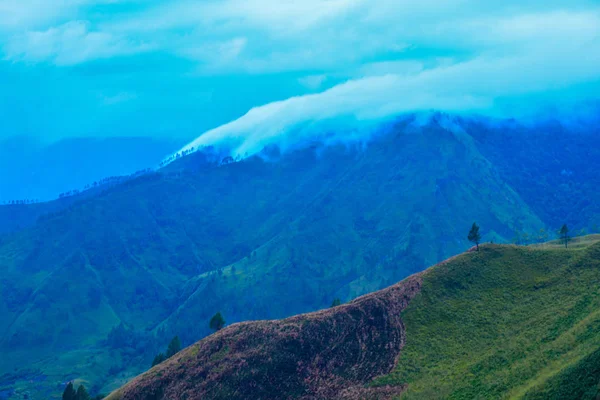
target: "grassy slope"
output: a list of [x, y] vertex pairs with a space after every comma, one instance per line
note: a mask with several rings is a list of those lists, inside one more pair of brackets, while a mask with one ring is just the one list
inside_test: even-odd
[[404, 342], [405, 334], [400, 313], [420, 290], [421, 277], [417, 274], [396, 285], [362, 297], [344, 305], [276, 321], [255, 321], [231, 325], [188, 348], [136, 378], [107, 398], [111, 400], [158, 399], [165, 400], [193, 399], [234, 400], [260, 399], [265, 400], [293, 399], [314, 400], [371, 400], [388, 398], [390, 393], [400, 393], [403, 387], [383, 388], [364, 386], [374, 377], [390, 371]]
[[[558, 244], [526, 248], [513, 246], [486, 245], [480, 253], [470, 253], [432, 269], [425, 275], [422, 291], [403, 313], [407, 336], [407, 341], [394, 372], [378, 380], [376, 384], [409, 384], [401, 399], [561, 398], [595, 398], [600, 377], [600, 370], [593, 365], [600, 348], [600, 244], [596, 235], [579, 241], [567, 251]], [[569, 392], [561, 389], [566, 381], [573, 383], [579, 380]]]
[[[599, 393], [600, 371], [600, 320], [598, 284], [600, 280], [600, 236], [574, 239], [572, 248], [568, 250], [556, 243], [533, 247], [520, 247], [508, 245], [483, 245], [481, 251], [462, 254], [389, 288], [363, 297], [345, 306], [279, 321], [264, 321], [234, 325], [184, 350], [175, 357], [142, 375], [111, 395], [109, 399], [176, 398], [183, 394], [195, 398], [301, 398], [388, 399], [396, 395], [401, 399], [595, 399]], [[378, 387], [383, 391], [370, 397], [367, 392], [349, 395], [337, 388], [335, 394], [316, 395], [320, 384], [324, 387], [336, 382], [323, 370], [318, 372], [320, 379], [313, 388], [314, 379], [286, 379], [299, 373], [306, 360], [321, 360], [318, 365], [327, 366], [323, 359], [331, 361], [331, 351], [338, 357], [332, 364], [355, 370], [370, 369], [382, 356], [397, 360], [390, 374], [375, 379], [368, 387]], [[374, 342], [368, 340], [361, 320], [368, 314], [369, 330], [374, 338], [389, 338], [400, 325], [404, 344], [397, 359], [397, 346], [379, 343], [378, 348], [353, 354], [350, 342], [331, 346], [331, 332], [337, 332], [339, 338], [351, 341], [358, 337], [364, 349]], [[371, 301], [383, 309], [364, 307], [360, 313], [354, 308]], [[304, 323], [316, 317], [319, 324], [309, 326]], [[397, 289], [411, 287], [412, 295]], [[352, 321], [346, 319], [347, 314], [359, 318]], [[288, 365], [295, 366], [290, 372], [285, 369]], [[347, 387], [355, 382], [343, 382]], [[250, 391], [245, 396], [242, 387]]]

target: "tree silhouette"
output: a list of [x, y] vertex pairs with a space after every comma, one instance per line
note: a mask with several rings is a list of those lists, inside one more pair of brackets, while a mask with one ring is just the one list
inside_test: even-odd
[[221, 313], [217, 312], [211, 319], [209, 323], [209, 327], [216, 332], [220, 330], [224, 327], [226, 322], [225, 321]]
[[91, 400], [91, 398], [85, 387], [82, 385], [80, 385], [76, 393], [76, 400]]
[[331, 306], [332, 307], [336, 307], [341, 305], [342, 304], [340, 299], [339, 298], [335, 298], [332, 303]]
[[479, 251], [479, 245], [481, 238], [481, 236], [479, 230], [480, 230], [479, 226], [475, 223], [473, 223], [472, 227], [468, 235], [468, 240], [471, 242], [475, 243], [477, 248], [477, 251]]
[[75, 390], [72, 382], [69, 382], [65, 388], [65, 389], [62, 395], [62, 400], [77, 400], [77, 394]]
[[152, 367], [153, 367], [161, 363], [166, 360], [165, 354], [164, 353], [160, 353], [156, 355], [152, 363]]
[[569, 234], [569, 229], [567, 225], [565, 223], [561, 228], [559, 232], [561, 241], [565, 244], [565, 248], [568, 248], [568, 243], [570, 239]]
[[178, 336], [175, 336], [171, 341], [168, 346], [167, 352], [166, 354], [166, 358], [170, 358], [181, 350], [181, 342]]

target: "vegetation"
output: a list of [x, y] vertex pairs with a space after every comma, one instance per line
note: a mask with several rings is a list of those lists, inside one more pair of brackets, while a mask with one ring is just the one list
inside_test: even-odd
[[92, 399], [84, 385], [79, 385], [78, 389], [75, 391], [73, 383], [69, 382], [66, 386], [64, 391], [62, 395], [62, 400], [92, 400]]
[[86, 389], [83, 385], [80, 385], [78, 388], [76, 395], [76, 400], [91, 400], [91, 396], [88, 393]]
[[224, 318], [220, 312], [218, 312], [210, 319], [209, 324], [210, 329], [216, 332], [220, 330], [225, 326], [225, 322], [226, 323]]
[[468, 239], [469, 241], [476, 244], [477, 251], [479, 251], [479, 244], [481, 240], [480, 228], [479, 227], [476, 223], [473, 223], [473, 224], [470, 231], [469, 230]]
[[[108, 392], [122, 381], [144, 370], [176, 333], [185, 345], [210, 334], [209, 320], [217, 309], [227, 316], [228, 322], [280, 318], [330, 306], [333, 294], [347, 300], [385, 287], [463, 250], [468, 244], [464, 229], [475, 220], [486, 230], [481, 240], [508, 243], [518, 231], [524, 244], [537, 241], [542, 229], [567, 221], [573, 232], [592, 227], [600, 213], [598, 185], [587, 185], [599, 179], [592, 162], [579, 162], [573, 147], [555, 155], [552, 140], [537, 140], [535, 132], [505, 139], [504, 128], [493, 131], [461, 121], [465, 133], [447, 129], [434, 122], [416, 127], [409, 121], [392, 124], [366, 146], [338, 145], [309, 147], [283, 154], [271, 148], [261, 156], [238, 161], [210, 151], [181, 156], [162, 169], [98, 187], [50, 203], [0, 206], [0, 232], [13, 232], [0, 236], [0, 350], [6, 357], [0, 368], [0, 387], [30, 388], [33, 397], [47, 398], [48, 383], [74, 378], [96, 383], [98, 391]], [[530, 161], [513, 148], [526, 136], [539, 147]], [[570, 146], [590, 148], [591, 157], [595, 155], [595, 136], [570, 137]], [[25, 366], [35, 365], [46, 381], [33, 384]], [[550, 165], [547, 173], [536, 165], [559, 159], [561, 170]], [[561, 175], [565, 167], [578, 173]]]
[[145, 374], [111, 395], [109, 399], [129, 400], [143, 398], [159, 391], [168, 399], [177, 399], [177, 393], [184, 392], [191, 397], [235, 400], [258, 397], [269, 398], [314, 399], [317, 392], [321, 398], [361, 400], [366, 398], [399, 399], [552, 399], [559, 400], [596, 399], [600, 392], [600, 333], [597, 328], [600, 323], [600, 235], [574, 239], [575, 245], [565, 249], [560, 242], [531, 247], [486, 244], [477, 252], [468, 252], [448, 260], [387, 289], [360, 298], [343, 306], [277, 321], [258, 321], [232, 327], [221, 335], [209, 337], [184, 350], [181, 357]]
[[336, 307], [341, 305], [342, 304], [341, 299], [337, 298], [335, 298], [332, 303], [331, 306], [332, 307]]
[[168, 358], [170, 358], [181, 350], [181, 342], [178, 336], [175, 336], [171, 341], [168, 346], [166, 356]]
[[77, 398], [77, 393], [74, 388], [73, 382], [69, 382], [66, 386], [62, 396], [62, 400], [76, 400]]
[[[489, 124], [484, 122], [470, 121], [462, 126], [475, 141], [481, 154], [495, 166], [502, 179], [515, 190], [533, 212], [541, 218], [548, 227], [558, 227], [567, 221], [573, 232], [586, 228], [589, 233], [599, 233], [600, 217], [600, 176], [592, 166], [600, 159], [600, 137], [594, 129], [572, 132], [566, 127], [554, 122], [538, 125], [532, 129], [509, 121]], [[490, 227], [485, 223], [486, 229]]]
[[153, 367], [163, 362], [174, 355], [180, 351], [182, 347], [181, 342], [178, 336], [176, 336], [169, 342], [166, 353], [161, 352], [156, 355], [153, 360], [151, 366]]
[[151, 367], [153, 367], [161, 363], [167, 359], [164, 353], [160, 352], [162, 353], [158, 353], [154, 358], [152, 362]]
[[422, 291], [402, 314], [406, 329], [406, 344], [392, 373], [378, 380], [376, 384], [409, 385], [401, 399], [462, 399], [485, 398], [572, 399], [597, 398], [600, 369], [593, 366], [600, 350], [600, 336], [596, 328], [600, 321], [600, 294], [597, 289], [600, 276], [600, 237], [590, 237], [577, 241], [577, 247], [566, 249], [551, 245], [532, 248], [486, 245], [480, 253], [469, 253], [430, 270], [424, 277]]

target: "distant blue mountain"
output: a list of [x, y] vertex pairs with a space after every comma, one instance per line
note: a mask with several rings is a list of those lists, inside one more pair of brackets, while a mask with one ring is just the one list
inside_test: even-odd
[[157, 165], [163, 157], [178, 149], [185, 141], [178, 139], [161, 139], [141, 137], [93, 138], [82, 138], [66, 139], [47, 145], [29, 137], [19, 136], [0, 141], [0, 203], [16, 200], [50, 200], [58, 197], [60, 193], [83, 188], [87, 185], [107, 177], [131, 174], [136, 171]]

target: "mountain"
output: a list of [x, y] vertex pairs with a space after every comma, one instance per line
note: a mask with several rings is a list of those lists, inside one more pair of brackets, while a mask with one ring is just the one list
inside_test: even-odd
[[0, 171], [7, 171], [0, 175], [0, 203], [23, 200], [31, 200], [45, 201], [57, 198], [60, 193], [83, 189], [88, 185], [107, 177], [126, 175], [157, 165], [167, 155], [183, 145], [183, 141], [174, 139], [157, 139], [148, 137], [76, 138], [64, 139], [48, 144], [26, 137], [13, 137], [0, 141]]
[[600, 235], [576, 239], [567, 250], [559, 243], [528, 247], [486, 244], [480, 249], [457, 256], [384, 290], [359, 298], [347, 304], [327, 310], [276, 321], [263, 321], [235, 324], [189, 347], [135, 379], [109, 396], [109, 400], [153, 399], [368, 399], [462, 399], [485, 398], [546, 399], [596, 399], [599, 393], [600, 371], [599, 293], [597, 289], [600, 278]]
[[[487, 124], [436, 115], [425, 124], [407, 119], [385, 126], [366, 143], [332, 143], [312, 142], [286, 152], [270, 147], [258, 155], [237, 161], [208, 149], [179, 158], [165, 167], [74, 198], [67, 203], [45, 203], [53, 211], [42, 213], [29, 227], [0, 236], [0, 349], [7, 359], [0, 367], [0, 390], [48, 399], [57, 393], [56, 382], [80, 378], [96, 391], [110, 391], [149, 366], [154, 356], [172, 336], [179, 335], [187, 345], [209, 334], [208, 319], [220, 310], [229, 322], [281, 318], [328, 307], [336, 297], [346, 301], [380, 289], [468, 248], [467, 231], [475, 220], [482, 226], [485, 241], [501, 242], [546, 240], [559, 221], [578, 229], [593, 227], [600, 210], [600, 193], [579, 175], [596, 182], [600, 178], [594, 174], [599, 138], [593, 132], [575, 133], [556, 127], [551, 130]], [[525, 134], [538, 146], [529, 158], [517, 155], [506, 142]], [[577, 206], [587, 204], [580, 213], [570, 213], [567, 221], [559, 214], [574, 202], [564, 184], [578, 193]], [[558, 136], [568, 136], [571, 145], [591, 148], [585, 152], [567, 151]], [[545, 173], [536, 166], [541, 162], [555, 163], [573, 174], [552, 169]], [[560, 204], [550, 212], [541, 213], [546, 204]], [[21, 205], [24, 213], [42, 205]], [[550, 155], [553, 161], [541, 161]]]

